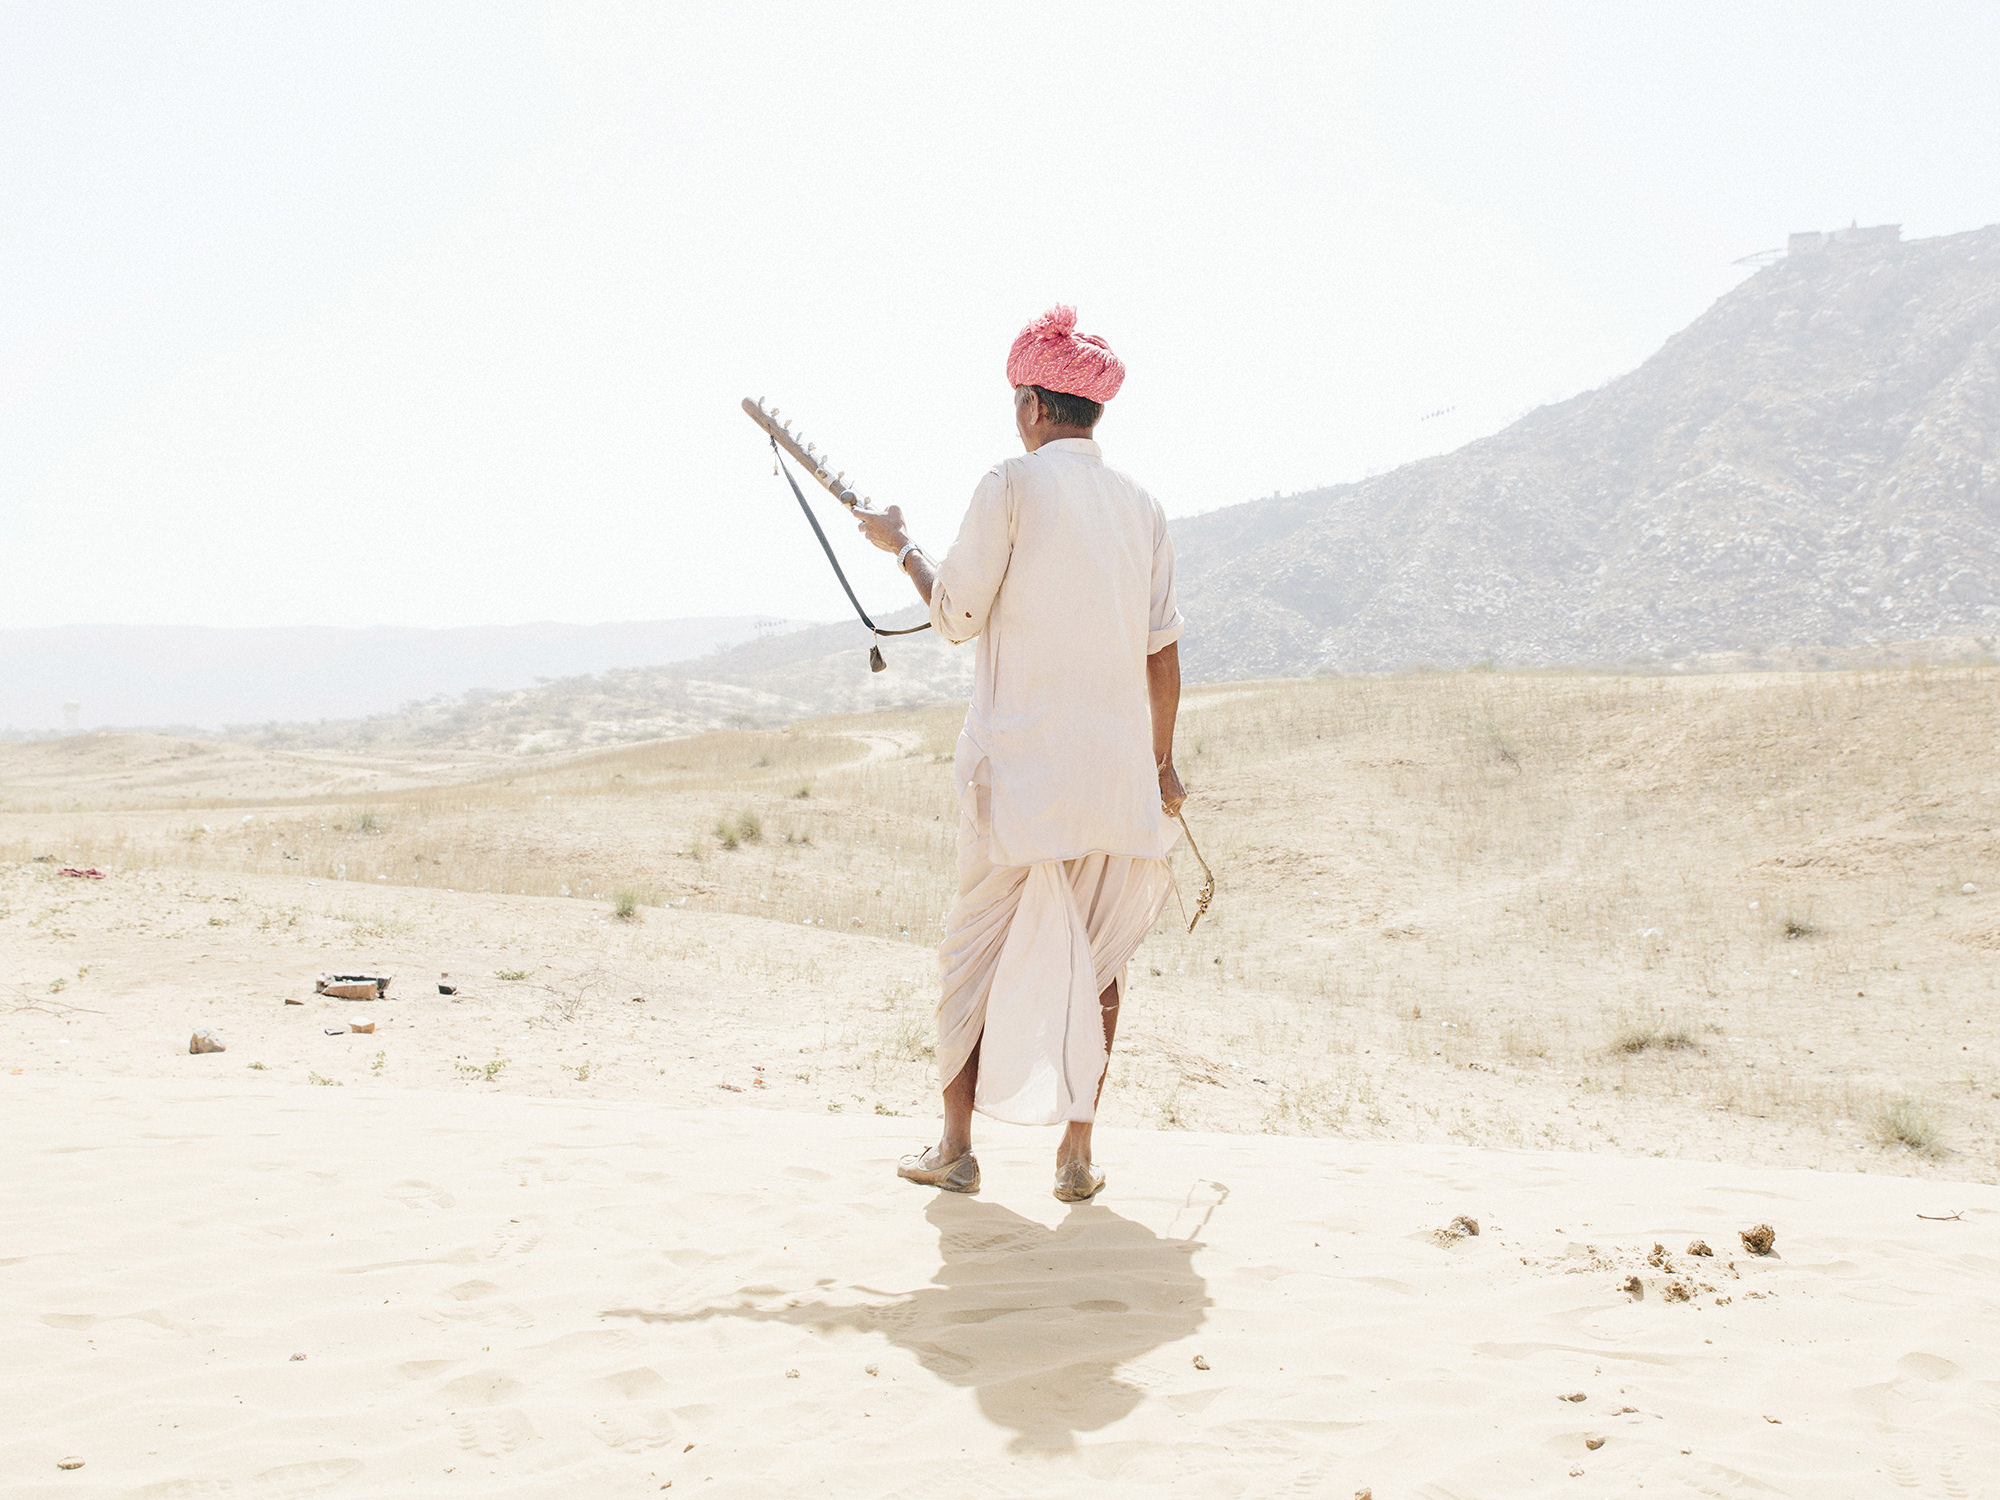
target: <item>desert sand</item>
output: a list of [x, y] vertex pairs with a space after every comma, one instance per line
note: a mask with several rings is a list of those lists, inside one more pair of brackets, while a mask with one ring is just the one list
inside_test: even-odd
[[[926, 1023], [949, 849], [949, 710], [879, 714], [560, 757], [312, 754], [135, 735], [0, 746], [0, 1329], [0, 1495], [243, 1496], [418, 1494], [1275, 1495], [1979, 1494], [2000, 1464], [2000, 1017], [1993, 1004], [2000, 947], [2000, 673], [1939, 671], [1681, 680], [1460, 676], [1226, 687], [1190, 695], [1183, 738], [1194, 826], [1222, 882], [1215, 913], [1191, 938], [1166, 918], [1138, 960], [1098, 1140], [1112, 1183], [1100, 1202], [1069, 1210], [1048, 1195], [1053, 1133], [982, 1126], [983, 1194], [942, 1199], [894, 1180], [891, 1162], [936, 1130]], [[394, 973], [382, 1001], [315, 996], [326, 970]], [[1776, 1255], [1746, 1252], [1740, 1230], [1772, 1225]], [[228, 1050], [190, 1055], [197, 1026]]]
[[[400, 1089], [257, 1084], [239, 1074], [219, 1079], [5, 1079], [8, 1155], [5, 1408], [23, 1418], [0, 1445], [7, 1494], [125, 1497], [363, 1495], [942, 1495], [1609, 1495], [1978, 1495], [2000, 1464], [2000, 1303], [1993, 1291], [2000, 1189], [1899, 1179], [1553, 1153], [1133, 1130], [1100, 1133], [1113, 1184], [1101, 1202], [1068, 1210], [1048, 1196], [1044, 1133], [988, 1130], [981, 1197], [932, 1195], [891, 1177], [912, 1127], [886, 1119]], [[1778, 1225], [1775, 1257], [1744, 1254], [1738, 1229]], [[1443, 1244], [1434, 1232], [1465, 1214], [1482, 1232]], [[1700, 1236], [1714, 1258], [1680, 1253]]]

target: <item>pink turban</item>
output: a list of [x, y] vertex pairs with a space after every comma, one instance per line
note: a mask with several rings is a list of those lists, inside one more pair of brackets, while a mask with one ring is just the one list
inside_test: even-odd
[[1123, 363], [1100, 337], [1075, 333], [1076, 312], [1073, 307], [1058, 304], [1023, 328], [1010, 350], [1005, 373], [1011, 386], [1035, 385], [1102, 404], [1118, 393], [1126, 372]]

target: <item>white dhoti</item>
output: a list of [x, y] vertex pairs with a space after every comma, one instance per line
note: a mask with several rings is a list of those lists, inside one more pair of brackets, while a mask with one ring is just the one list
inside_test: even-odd
[[962, 786], [957, 892], [940, 952], [942, 994], [937, 1013], [939, 1081], [948, 1087], [977, 1047], [980, 1051], [975, 1106], [981, 1113], [1020, 1125], [1092, 1120], [1107, 1057], [1098, 997], [1115, 979], [1123, 993], [1124, 967], [1162, 910], [1172, 883], [1167, 861], [1100, 854], [1012, 867], [990, 862], [990, 794], [987, 785], [975, 781]]

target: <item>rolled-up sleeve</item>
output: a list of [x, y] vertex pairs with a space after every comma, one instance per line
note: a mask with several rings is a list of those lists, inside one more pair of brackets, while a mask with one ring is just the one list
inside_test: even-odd
[[1148, 642], [1146, 650], [1149, 656], [1178, 640], [1184, 628], [1184, 620], [1177, 607], [1174, 576], [1174, 554], [1162, 507], [1154, 503], [1154, 536]]
[[930, 622], [939, 635], [956, 644], [968, 641], [983, 633], [1011, 558], [1013, 529], [1007, 481], [998, 466], [984, 475], [975, 490], [954, 544], [938, 565], [931, 598]]

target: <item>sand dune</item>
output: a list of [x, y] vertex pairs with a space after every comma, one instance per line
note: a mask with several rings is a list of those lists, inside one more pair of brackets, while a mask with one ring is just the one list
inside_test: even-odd
[[[1105, 1132], [1112, 1186], [1101, 1203], [1066, 1209], [1047, 1194], [1047, 1134], [996, 1129], [982, 1148], [988, 1189], [976, 1200], [933, 1195], [893, 1180], [891, 1158], [923, 1133], [910, 1122], [724, 1107], [700, 1112], [370, 1087], [263, 1086], [225, 1081], [0, 1079], [10, 1189], [5, 1208], [3, 1493], [24, 1496], [658, 1495], [1041, 1496], [1105, 1493], [1227, 1496], [1596, 1494], [1976, 1495], [2000, 1466], [2000, 1190], [1981, 1186], [1591, 1156], [1214, 1135]], [[1646, 1255], [1658, 1241], [1696, 1293], [1673, 1303]], [[1734, 1232], [1758, 1220], [1777, 1226], [1778, 1256], [1745, 1256]], [[1460, 1213], [1479, 1218], [1482, 1234], [1441, 1244], [1432, 1232]], [[1709, 1262], [1677, 1253], [1696, 1235], [1719, 1251]]]
[[[255, 753], [131, 736], [7, 748], [0, 778], [0, 1497], [570, 1496], [1281, 1496], [1982, 1495], [2000, 1464], [2000, 1198], [1995, 1165], [1993, 672], [1683, 683], [1468, 677], [1248, 687], [1191, 695], [1185, 716], [1203, 840], [1224, 881], [1217, 908], [1192, 939], [1169, 922], [1141, 952], [1100, 1131], [1106, 1198], [1068, 1211], [1048, 1194], [1052, 1133], [989, 1130], [979, 1199], [936, 1198], [893, 1179], [891, 1162], [936, 1128], [927, 1020], [949, 829], [937, 815], [951, 715], [934, 710], [512, 763]], [[386, 1002], [316, 998], [311, 976], [328, 968], [395, 972]], [[1736, 1232], [1774, 1225], [1778, 1256], [1745, 1255]], [[227, 1052], [189, 1055], [193, 1027], [219, 1030]]]

